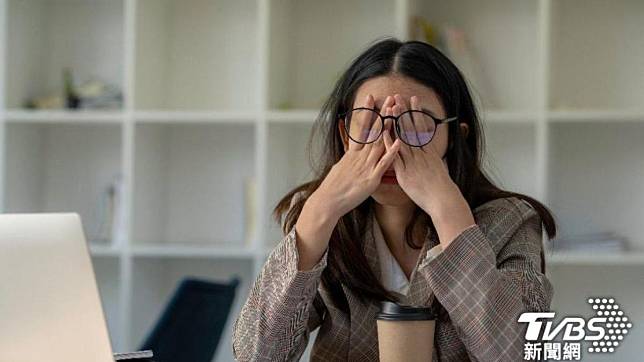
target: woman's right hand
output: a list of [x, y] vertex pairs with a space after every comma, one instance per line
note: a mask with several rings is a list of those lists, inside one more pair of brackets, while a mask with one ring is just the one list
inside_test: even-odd
[[[360, 204], [376, 190], [384, 173], [392, 164], [400, 146], [400, 140], [396, 139], [390, 148], [386, 149], [383, 138], [389, 137], [390, 121], [388, 118], [381, 138], [371, 144], [360, 144], [349, 139], [344, 155], [331, 169], [318, 188], [307, 199], [295, 225], [296, 235], [296, 241], [299, 257], [298, 270], [309, 270], [319, 262], [328, 246], [331, 235], [339, 219]], [[385, 110], [385, 115], [390, 114], [394, 101], [393, 97], [388, 97], [381, 109]], [[369, 95], [363, 107], [373, 108], [373, 97]]]
[[[332, 210], [334, 217], [340, 218], [356, 207], [375, 192], [385, 171], [391, 166], [400, 146], [400, 140], [396, 139], [390, 148], [386, 149], [384, 142], [384, 137], [388, 137], [392, 124], [388, 118], [385, 123], [385, 128], [379, 138], [374, 142], [366, 144], [360, 144], [347, 137], [348, 143], [348, 150], [345, 146], [345, 154], [331, 169], [319, 187], [314, 193], [320, 200], [324, 200], [324, 204]], [[391, 115], [395, 97], [388, 96], [381, 108], [385, 115]], [[368, 94], [361, 107], [374, 108], [374, 98]], [[359, 124], [366, 125], [371, 121], [364, 119], [352, 119], [352, 128]]]

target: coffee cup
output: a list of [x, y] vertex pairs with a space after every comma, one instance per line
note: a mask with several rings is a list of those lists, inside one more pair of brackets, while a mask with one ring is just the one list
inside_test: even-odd
[[407, 306], [383, 300], [380, 312], [376, 315], [380, 362], [407, 361], [411, 362], [432, 361], [434, 344], [435, 316], [430, 307], [417, 307]]

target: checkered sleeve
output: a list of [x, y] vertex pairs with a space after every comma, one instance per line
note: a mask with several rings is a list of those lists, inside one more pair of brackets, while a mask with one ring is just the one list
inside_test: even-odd
[[501, 207], [491, 213], [491, 220], [484, 232], [478, 223], [468, 227], [440, 252], [428, 255], [420, 267], [436, 297], [448, 312], [460, 338], [466, 346], [472, 361], [522, 361], [525, 338], [525, 325], [517, 322], [519, 315], [527, 311], [548, 311], [553, 294], [552, 285], [540, 269], [542, 241], [541, 219], [534, 209], [521, 204], [519, 208]]
[[319, 326], [324, 311], [317, 310], [324, 307], [317, 290], [322, 272], [327, 264], [328, 247], [320, 260], [312, 269], [304, 271], [298, 269], [299, 256], [296, 244], [295, 226], [291, 230], [271, 253], [258, 276], [242, 309], [233, 326], [233, 357], [239, 361], [287, 361], [299, 359], [306, 347], [310, 332]]

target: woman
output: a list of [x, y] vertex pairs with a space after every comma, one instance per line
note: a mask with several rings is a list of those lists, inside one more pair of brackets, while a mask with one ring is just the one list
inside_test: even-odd
[[383, 299], [416, 306], [432, 306], [438, 315], [434, 341], [434, 361], [522, 361], [525, 327], [516, 321], [523, 311], [548, 311], [553, 293], [551, 284], [545, 275], [542, 241], [542, 222], [551, 240], [556, 232], [553, 217], [544, 205], [525, 195], [499, 189], [484, 175], [480, 167], [483, 136], [478, 116], [465, 80], [453, 63], [434, 47], [419, 41], [401, 42], [392, 38], [378, 41], [355, 59], [339, 80], [321, 112], [311, 139], [321, 128], [325, 142], [322, 167], [314, 180], [294, 189], [279, 202], [273, 213], [278, 221], [286, 211], [283, 229], [285, 235], [264, 265], [233, 328], [233, 353], [238, 360], [296, 360], [303, 354], [310, 332], [320, 327], [311, 354], [312, 360], [339, 361], [378, 361], [378, 346], [375, 316]]

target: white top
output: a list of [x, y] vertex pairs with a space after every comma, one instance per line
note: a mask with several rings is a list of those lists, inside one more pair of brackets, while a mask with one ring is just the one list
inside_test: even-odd
[[[400, 265], [391, 252], [383, 236], [380, 226], [372, 212], [373, 218], [372, 222], [373, 228], [373, 233], [378, 254], [379, 262], [381, 273], [381, 282], [386, 290], [397, 292], [404, 295], [408, 294], [410, 282]], [[427, 251], [427, 254], [433, 256], [438, 255], [442, 250], [442, 246], [439, 244]]]

